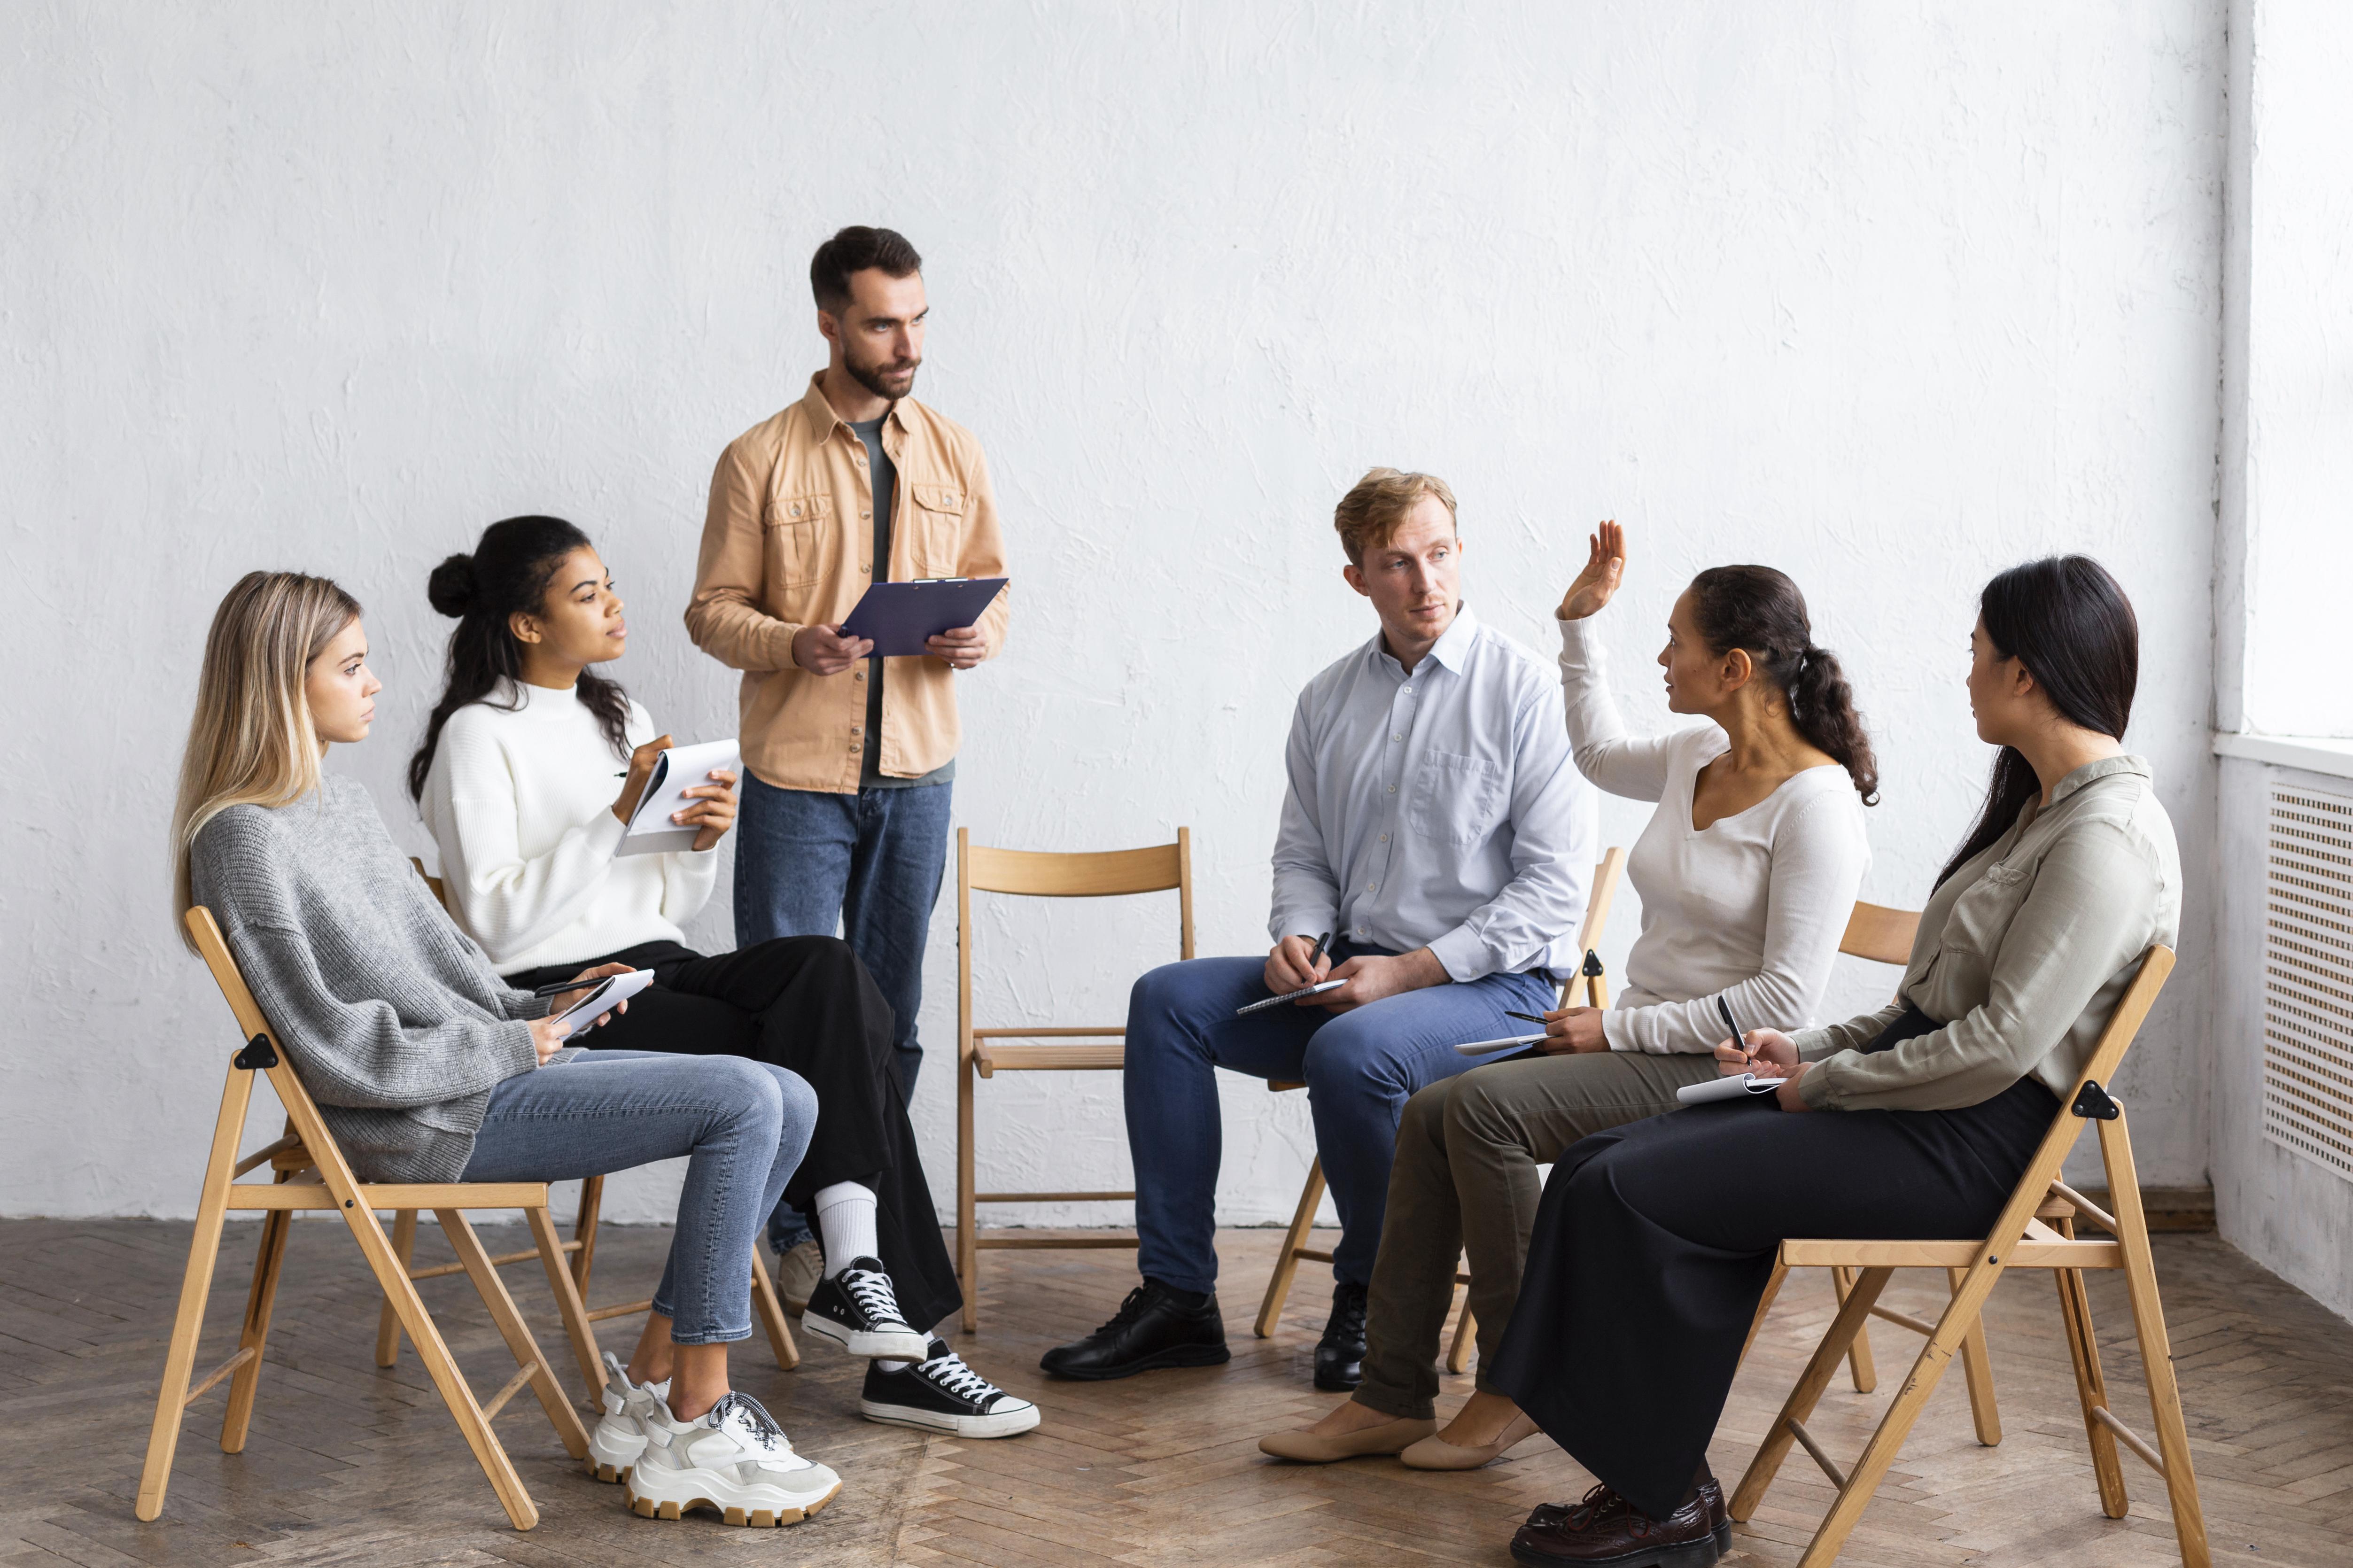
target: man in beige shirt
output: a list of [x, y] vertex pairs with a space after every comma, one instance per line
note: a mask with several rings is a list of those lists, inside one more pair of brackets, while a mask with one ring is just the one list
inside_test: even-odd
[[899, 1089], [911, 1097], [922, 1056], [915, 1029], [928, 922], [942, 880], [959, 722], [954, 680], [1003, 647], [1010, 594], [1001, 594], [976, 624], [930, 639], [926, 657], [871, 658], [872, 643], [843, 635], [842, 625], [871, 582], [1007, 574], [997, 513], [982, 450], [970, 432], [909, 396], [922, 356], [927, 307], [918, 253], [892, 230], [849, 226], [818, 247], [810, 278], [828, 362], [800, 399], [733, 441], [715, 467], [687, 627], [698, 647], [742, 673], [739, 723], [745, 768], [737, 832], [734, 912], [738, 945], [786, 936], [844, 933], [895, 1012]]

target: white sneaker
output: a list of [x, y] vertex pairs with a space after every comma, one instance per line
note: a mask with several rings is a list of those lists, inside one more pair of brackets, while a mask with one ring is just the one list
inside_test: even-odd
[[642, 1517], [678, 1520], [686, 1510], [704, 1506], [718, 1510], [727, 1525], [769, 1527], [797, 1523], [822, 1509], [841, 1489], [837, 1473], [796, 1454], [781, 1427], [755, 1399], [732, 1391], [698, 1420], [677, 1422], [662, 1400], [646, 1422], [649, 1441], [624, 1483], [628, 1508]]
[[823, 1255], [821, 1244], [812, 1236], [797, 1245], [778, 1258], [774, 1284], [786, 1311], [797, 1315], [805, 1310], [813, 1291], [823, 1277]]
[[602, 1395], [605, 1414], [590, 1437], [590, 1449], [584, 1465], [600, 1482], [623, 1482], [649, 1441], [645, 1419], [667, 1398], [670, 1380], [641, 1384], [631, 1383], [623, 1364], [611, 1351], [602, 1352], [609, 1379]]

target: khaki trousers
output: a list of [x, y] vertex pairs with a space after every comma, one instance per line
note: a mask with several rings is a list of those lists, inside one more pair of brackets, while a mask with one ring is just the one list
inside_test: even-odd
[[1609, 1052], [1536, 1057], [1486, 1066], [1425, 1088], [1409, 1099], [1402, 1117], [1378, 1253], [1368, 1289], [1367, 1354], [1356, 1401], [1396, 1417], [1431, 1418], [1439, 1385], [1437, 1365], [1459, 1258], [1467, 1251], [1479, 1356], [1478, 1387], [1494, 1393], [1488, 1375], [1518, 1295], [1542, 1187], [1536, 1170], [1587, 1135], [1677, 1109], [1676, 1089], [1718, 1076], [1712, 1056]]

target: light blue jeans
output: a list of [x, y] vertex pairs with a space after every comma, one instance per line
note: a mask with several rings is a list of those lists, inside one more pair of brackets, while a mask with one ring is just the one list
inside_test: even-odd
[[[1262, 957], [1198, 959], [1154, 969], [1134, 983], [1128, 1013], [1123, 1092], [1136, 1187], [1140, 1272], [1180, 1290], [1210, 1291], [1216, 1280], [1214, 1196], [1222, 1149], [1216, 1069], [1306, 1082], [1317, 1147], [1344, 1233], [1334, 1251], [1334, 1273], [1341, 1282], [1367, 1284], [1377, 1250], [1402, 1109], [1414, 1091], [1478, 1064], [1451, 1048], [1457, 1044], [1533, 1032], [1539, 1027], [1508, 1017], [1507, 1009], [1539, 1014], [1556, 1005], [1554, 983], [1544, 973], [1501, 973], [1397, 994], [1343, 1014], [1288, 1005], [1236, 1018], [1237, 1007], [1266, 998]], [[1335, 957], [1377, 952], [1339, 943]]]
[[669, 1258], [653, 1300], [653, 1310], [670, 1319], [676, 1344], [708, 1344], [743, 1340], [752, 1333], [749, 1305], [751, 1247], [808, 1144], [817, 1117], [817, 1097], [804, 1079], [789, 1070], [734, 1056], [702, 1057], [617, 1050], [588, 1052], [505, 1080], [494, 1089], [462, 1181], [558, 1181], [600, 1175], [682, 1155], [689, 1161]]

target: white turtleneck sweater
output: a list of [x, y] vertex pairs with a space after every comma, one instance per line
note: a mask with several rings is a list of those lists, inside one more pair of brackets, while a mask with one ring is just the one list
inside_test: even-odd
[[1630, 737], [1609, 695], [1601, 641], [1590, 620], [1558, 621], [1564, 644], [1560, 662], [1568, 729], [1577, 764], [1589, 781], [1614, 795], [1659, 804], [1629, 856], [1626, 873], [1641, 900], [1641, 931], [1628, 956], [1627, 982], [1602, 1022], [1610, 1049], [1657, 1053], [1707, 1052], [1727, 1035], [1714, 1004], [1722, 995], [1743, 1029], [1798, 1030], [1811, 1026], [1870, 858], [1861, 801], [1845, 769], [1831, 764], [1799, 771], [1756, 805], [1698, 829], [1693, 823], [1696, 773], [1728, 749], [1728, 737], [1713, 721], [1651, 738]]
[[[584, 961], [655, 940], [683, 942], [681, 924], [702, 909], [713, 889], [719, 856], [713, 851], [616, 857], [625, 826], [611, 810], [626, 766], [575, 692], [525, 686], [509, 688], [454, 712], [443, 730], [419, 805], [437, 842], [450, 912], [504, 973]], [[632, 700], [626, 732], [633, 748], [658, 734], [646, 709]], [[504, 708], [520, 692], [520, 707]]]

